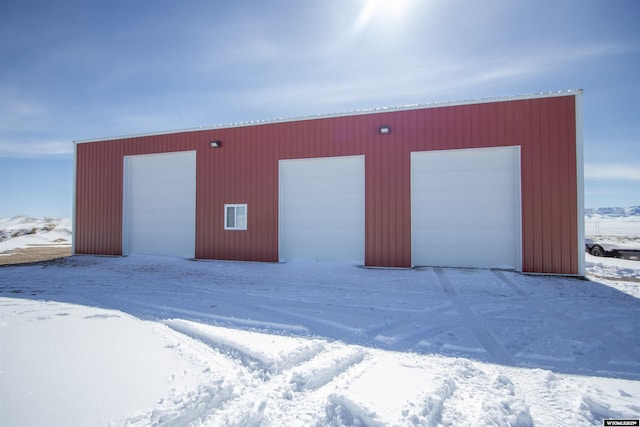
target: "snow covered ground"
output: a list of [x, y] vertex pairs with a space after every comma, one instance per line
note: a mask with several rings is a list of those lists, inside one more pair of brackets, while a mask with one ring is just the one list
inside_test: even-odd
[[353, 266], [307, 262], [280, 264], [232, 262], [198, 262], [174, 258], [134, 256], [123, 258], [79, 256], [36, 265], [0, 267], [0, 418], [2, 426], [30, 426], [263, 425], [267, 426], [324, 425], [528, 426], [601, 425], [606, 418], [640, 419], [640, 262], [586, 256], [589, 280], [525, 275], [507, 271], [425, 268], [410, 270], [365, 269]]
[[597, 235], [627, 237], [640, 237], [640, 205], [635, 207], [615, 208], [607, 208], [587, 209], [585, 212], [585, 235], [590, 236]]

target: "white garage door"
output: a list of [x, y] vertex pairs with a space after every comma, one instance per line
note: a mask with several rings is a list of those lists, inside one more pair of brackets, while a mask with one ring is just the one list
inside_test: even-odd
[[416, 152], [411, 153], [412, 196], [412, 265], [521, 269], [520, 232], [520, 160], [519, 147], [493, 148]]
[[130, 156], [125, 157], [124, 203], [124, 224], [123, 253], [128, 254], [167, 255], [191, 258], [195, 257], [195, 243], [196, 151]]
[[280, 183], [279, 200], [280, 260], [289, 260], [298, 258], [320, 260], [336, 260], [364, 264], [364, 156], [346, 156], [339, 157], [289, 160], [281, 160], [279, 164], [279, 177]]

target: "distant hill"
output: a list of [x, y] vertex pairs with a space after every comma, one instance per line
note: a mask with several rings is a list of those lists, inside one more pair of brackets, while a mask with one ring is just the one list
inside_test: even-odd
[[0, 218], [0, 253], [18, 248], [22, 248], [37, 245], [53, 245], [58, 246], [71, 245], [72, 235], [72, 221], [68, 218], [33, 218], [26, 216], [17, 216], [10, 218]]
[[607, 217], [618, 218], [636, 216], [640, 216], [640, 206], [632, 206], [630, 207], [617, 207], [595, 208], [585, 209], [585, 217]]

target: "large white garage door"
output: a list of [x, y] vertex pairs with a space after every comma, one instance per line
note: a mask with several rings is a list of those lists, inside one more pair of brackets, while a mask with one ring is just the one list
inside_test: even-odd
[[411, 153], [412, 196], [412, 265], [521, 269], [520, 232], [520, 186], [519, 147], [493, 148], [416, 152]]
[[125, 157], [124, 203], [124, 226], [123, 253], [128, 254], [167, 255], [191, 258], [195, 257], [196, 151], [130, 156]]
[[281, 160], [279, 164], [279, 200], [280, 260], [289, 260], [298, 258], [320, 260], [336, 260], [364, 264], [364, 156], [346, 156], [339, 157], [289, 160]]

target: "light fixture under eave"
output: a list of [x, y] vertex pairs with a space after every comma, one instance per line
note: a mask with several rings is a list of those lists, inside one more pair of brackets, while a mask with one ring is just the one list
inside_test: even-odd
[[389, 134], [391, 130], [390, 126], [381, 126], [379, 129], [379, 134]]
[[221, 141], [217, 140], [210, 142], [210, 147], [213, 148], [217, 148], [221, 147], [222, 143]]

